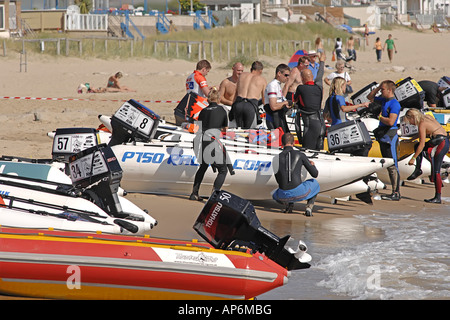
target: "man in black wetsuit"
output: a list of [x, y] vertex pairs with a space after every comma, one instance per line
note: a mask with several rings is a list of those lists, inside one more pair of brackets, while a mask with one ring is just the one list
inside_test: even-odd
[[303, 165], [313, 178], [318, 177], [318, 171], [313, 162], [309, 160], [303, 152], [293, 149], [294, 143], [294, 136], [290, 133], [285, 133], [282, 137], [283, 151], [274, 158], [274, 166], [278, 165], [275, 175], [276, 180], [279, 186], [272, 195], [274, 200], [286, 206], [283, 212], [292, 212], [294, 202], [307, 200], [307, 204], [305, 214], [307, 216], [312, 216], [312, 212], [316, 196], [320, 190], [319, 183], [315, 179], [309, 179], [302, 182], [301, 172]]
[[249, 72], [243, 72], [240, 76], [236, 86], [235, 102], [234, 100], [229, 116], [230, 121], [235, 119], [237, 127], [245, 129], [256, 128], [260, 121], [258, 110], [259, 98], [264, 99], [264, 90], [267, 84], [266, 79], [262, 76], [263, 68], [263, 63], [256, 61], [252, 63], [250, 74]]
[[[199, 194], [200, 185], [210, 164], [214, 171], [219, 171], [212, 187], [216, 190], [220, 190], [225, 180], [227, 173], [227, 168], [229, 168], [231, 174], [234, 174], [231, 164], [227, 166], [227, 155], [224, 147], [219, 140], [220, 136], [220, 130], [225, 131], [228, 126], [228, 119], [227, 114], [224, 108], [218, 104], [220, 97], [217, 89], [214, 86], [208, 96], [209, 105], [201, 111], [198, 120], [201, 126], [201, 137], [194, 139], [194, 149], [199, 156], [197, 157], [200, 165], [194, 179], [193, 190], [189, 198], [191, 200], [203, 201]], [[198, 146], [201, 142], [201, 151]]]
[[322, 81], [324, 69], [325, 56], [323, 52], [320, 57], [320, 65], [315, 81], [311, 70], [305, 69], [301, 71], [301, 75], [303, 84], [298, 86], [294, 95], [294, 101], [297, 102], [298, 108], [296, 119], [296, 126], [297, 136], [300, 141], [301, 135], [300, 113], [304, 128], [303, 127], [302, 147], [309, 149], [319, 150], [323, 149], [323, 145], [325, 132], [325, 126], [321, 109], [322, 101], [323, 85]]
[[[445, 108], [445, 104], [444, 106], [442, 91], [446, 89], [443, 87], [439, 87], [439, 85], [435, 82], [427, 80], [421, 80], [423, 81], [418, 81], [418, 83], [425, 93], [425, 96], [424, 101], [426, 101], [428, 105], [428, 107], [435, 108]], [[420, 109], [419, 107], [416, 108]]]
[[284, 90], [281, 85], [287, 83], [290, 73], [290, 69], [288, 65], [284, 64], [279, 64], [276, 69], [275, 74], [275, 78], [265, 87], [264, 96], [265, 104], [264, 108], [266, 112], [266, 124], [268, 129], [275, 129], [281, 127], [284, 133], [290, 132], [286, 120], [286, 113], [293, 105], [292, 101], [285, 98], [288, 88], [285, 84]]

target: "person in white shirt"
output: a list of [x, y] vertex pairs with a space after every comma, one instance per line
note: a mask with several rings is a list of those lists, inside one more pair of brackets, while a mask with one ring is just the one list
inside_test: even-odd
[[281, 127], [285, 133], [289, 131], [285, 118], [286, 111], [292, 107], [293, 103], [291, 100], [287, 100], [285, 96], [287, 91], [287, 86], [283, 91], [281, 84], [285, 84], [287, 82], [290, 75], [290, 68], [285, 64], [281, 64], [277, 66], [275, 73], [275, 77], [266, 87], [264, 95], [265, 104], [264, 108], [266, 112], [266, 124], [269, 129], [274, 129]]
[[324, 80], [327, 85], [330, 85], [334, 78], [339, 77], [344, 78], [346, 81], [347, 86], [352, 84], [351, 78], [349, 74], [344, 70], [345, 68], [345, 62], [341, 60], [340, 60], [336, 62], [336, 71], [333, 72], [328, 75]]

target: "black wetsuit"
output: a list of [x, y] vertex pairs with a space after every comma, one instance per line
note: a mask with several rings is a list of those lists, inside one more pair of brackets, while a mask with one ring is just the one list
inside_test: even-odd
[[301, 136], [301, 132], [300, 113], [304, 126], [302, 140], [302, 146], [305, 148], [319, 150], [323, 149], [323, 144], [325, 132], [325, 126], [321, 110], [323, 87], [322, 81], [324, 70], [324, 62], [321, 62], [317, 76], [315, 81], [306, 83], [298, 86], [294, 95], [294, 100], [298, 102], [298, 109], [296, 117], [296, 125], [297, 137]]
[[425, 93], [425, 96], [424, 101], [425, 101], [429, 104], [434, 104], [438, 107], [443, 107], [443, 98], [442, 94], [439, 90], [439, 87], [437, 83], [432, 81], [426, 80], [421, 80], [423, 81], [418, 81], [418, 83]]
[[[201, 125], [202, 135], [196, 138], [194, 146], [197, 145], [197, 152], [199, 143], [201, 140], [201, 152], [198, 157], [200, 165], [194, 179], [193, 193], [198, 194], [199, 189], [205, 173], [209, 165], [213, 166], [213, 170], [218, 170], [218, 174], [214, 182], [214, 188], [218, 190], [221, 188], [225, 180], [227, 173], [227, 162], [226, 151], [217, 138], [220, 136], [220, 129], [224, 127], [228, 127], [228, 121], [227, 114], [223, 107], [218, 105], [217, 103], [210, 103], [206, 108], [202, 110], [197, 121], [201, 121]], [[216, 150], [220, 150], [220, 154], [216, 154]], [[204, 152], [209, 145], [208, 152]], [[216, 145], [209, 146], [214, 143]]]
[[278, 165], [275, 175], [276, 180], [279, 186], [272, 194], [272, 198], [279, 203], [286, 205], [284, 212], [292, 212], [294, 202], [307, 200], [306, 210], [305, 215], [312, 216], [312, 211], [316, 197], [320, 190], [319, 182], [316, 179], [309, 179], [302, 181], [301, 173], [303, 165], [313, 178], [318, 177], [318, 170], [309, 160], [304, 153], [289, 146], [285, 146], [283, 150], [274, 160], [274, 165]]
[[279, 166], [277, 172], [275, 173], [275, 177], [280, 189], [287, 190], [294, 189], [302, 183], [301, 174], [302, 167], [304, 166], [311, 175], [312, 177], [316, 178], [318, 175], [318, 171], [316, 167], [311, 164], [309, 160], [304, 153], [287, 146], [283, 150], [278, 156]]
[[253, 125], [257, 123], [258, 119], [258, 99], [250, 99], [244, 98], [237, 96], [235, 101], [232, 106], [230, 114], [230, 120], [236, 119], [236, 126], [245, 129], [250, 129]]

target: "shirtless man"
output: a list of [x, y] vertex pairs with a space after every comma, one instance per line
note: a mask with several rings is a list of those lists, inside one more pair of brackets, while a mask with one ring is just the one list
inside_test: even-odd
[[[356, 61], [356, 51], [354, 45], [354, 40], [353, 36], [350, 36], [348, 40], [347, 39], [346, 47], [349, 59], [350, 57], [354, 57], [351, 59], [355, 61]], [[349, 61], [350, 63], [351, 61], [351, 60]]]
[[231, 106], [235, 98], [236, 90], [236, 85], [238, 81], [240, 76], [244, 72], [244, 67], [241, 62], [236, 62], [232, 68], [233, 72], [231, 76], [225, 79], [221, 82], [219, 87], [220, 103], [227, 106]]
[[237, 127], [246, 128], [244, 129], [254, 128], [259, 121], [258, 112], [258, 101], [261, 97], [264, 101], [264, 91], [267, 85], [266, 79], [262, 76], [263, 66], [261, 62], [257, 61], [252, 63], [250, 73], [243, 71], [236, 85], [236, 96], [230, 114], [230, 120], [236, 119]]
[[298, 63], [297, 67], [292, 68], [289, 79], [283, 89], [283, 93], [287, 99], [293, 101], [293, 97], [296, 90], [298, 86], [302, 84], [301, 74], [300, 74], [302, 70], [308, 68], [309, 64], [309, 57], [307, 56], [301, 56], [298, 61]]

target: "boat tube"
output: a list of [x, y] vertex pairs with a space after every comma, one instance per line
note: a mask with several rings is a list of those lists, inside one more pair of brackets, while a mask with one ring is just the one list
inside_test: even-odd
[[63, 231], [0, 227], [0, 294], [45, 298], [70, 299], [249, 299], [286, 284], [292, 270], [309, 268], [311, 259], [305, 243], [300, 241], [293, 247], [287, 244], [291, 236], [281, 238], [262, 227], [250, 202], [224, 191], [216, 191], [208, 200], [194, 224], [194, 228], [208, 243], [195, 240], [190, 241], [144, 237], [111, 235]]
[[[123, 127], [120, 131], [121, 140], [116, 138], [109, 143], [117, 157], [124, 172], [123, 186], [130, 192], [173, 194], [187, 194], [191, 192], [193, 178], [196, 172], [198, 163], [195, 151], [195, 141], [196, 135], [185, 131], [178, 127], [167, 125], [159, 125], [156, 130], [152, 130], [155, 140], [143, 139], [134, 135], [137, 129], [132, 127], [129, 122], [113, 120], [116, 117], [99, 116], [100, 121], [108, 128], [112, 129], [112, 136], [115, 137], [115, 130], [112, 126], [112, 122], [120, 123]], [[232, 165], [237, 174], [227, 178], [222, 188], [248, 199], [269, 199], [272, 191], [278, 187], [274, 175], [275, 166], [272, 162], [274, 157], [281, 151], [278, 144], [274, 144], [269, 147], [263, 143], [259, 144], [251, 143], [247, 140], [249, 133], [236, 130], [232, 139], [221, 139], [226, 148]], [[363, 178], [393, 164], [391, 159], [359, 157], [354, 157], [347, 154], [331, 154], [308, 150], [302, 150], [314, 161], [319, 171], [318, 181], [321, 186], [321, 193], [327, 193], [332, 197], [343, 197], [350, 190], [360, 193], [365, 193], [371, 190], [368, 185], [358, 182]], [[215, 177], [214, 173], [207, 171], [202, 185], [211, 187]], [[302, 179], [310, 178], [305, 170]], [[203, 195], [211, 195], [207, 187], [208, 191], [202, 191]], [[122, 133], [129, 132], [128, 136]]]
[[[0, 192], [8, 210], [1, 210], [0, 225], [16, 227], [52, 228], [65, 230], [98, 231], [116, 233], [122, 233], [143, 234], [149, 231], [156, 225], [157, 221], [130, 201], [117, 194], [118, 188], [122, 175], [121, 170], [110, 148], [105, 145], [100, 145], [87, 149], [72, 157], [70, 164], [72, 170], [71, 179], [63, 172], [55, 168], [53, 164], [33, 163], [22, 161], [0, 161], [0, 166], [4, 173], [0, 174]], [[61, 181], [71, 180], [72, 184], [58, 182], [46, 180], [51, 176], [52, 180]]]

